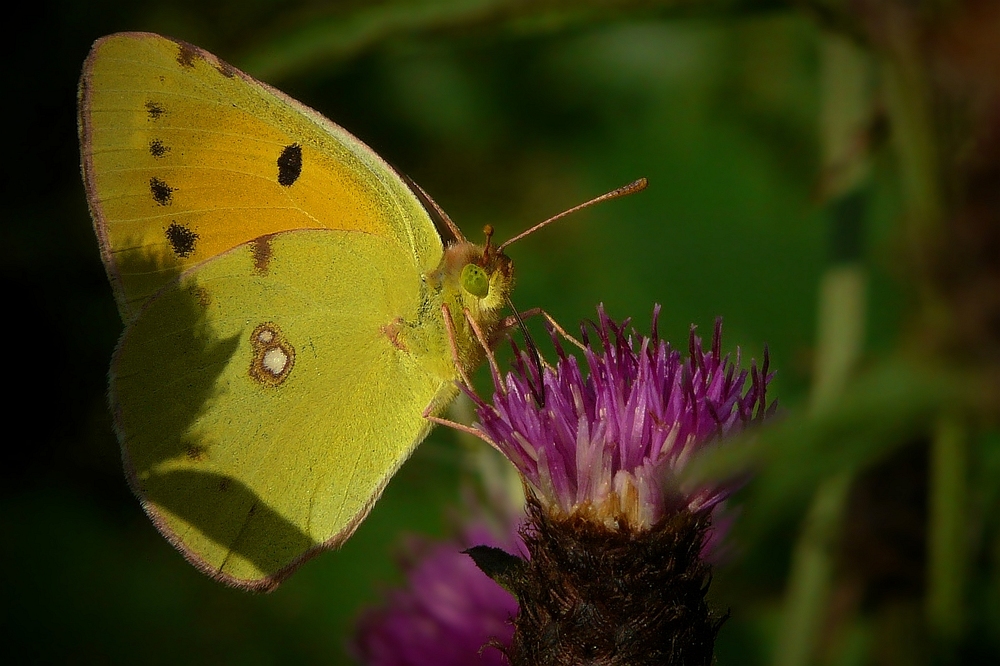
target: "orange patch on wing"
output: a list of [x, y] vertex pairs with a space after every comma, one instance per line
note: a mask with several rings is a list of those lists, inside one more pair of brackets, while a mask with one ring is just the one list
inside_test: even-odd
[[380, 329], [381, 333], [389, 340], [394, 347], [401, 351], [406, 352], [409, 350], [399, 337], [402, 326], [402, 318], [398, 318], [391, 323], [381, 326]]
[[268, 271], [270, 262], [273, 254], [269, 236], [262, 236], [250, 242], [250, 246], [254, 264], [254, 272], [260, 275], [266, 275]]

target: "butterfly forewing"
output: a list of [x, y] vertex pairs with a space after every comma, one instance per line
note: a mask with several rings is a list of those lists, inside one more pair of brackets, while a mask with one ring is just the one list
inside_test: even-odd
[[108, 36], [96, 43], [86, 63], [81, 83], [80, 120], [84, 176], [104, 259], [124, 318], [131, 319], [145, 301], [187, 268], [260, 236], [293, 229], [318, 228], [353, 230], [389, 237], [408, 250], [421, 270], [432, 270], [441, 259], [441, 243], [426, 212], [406, 185], [376, 154], [351, 135], [313, 111], [191, 45], [148, 34], [132, 33]]

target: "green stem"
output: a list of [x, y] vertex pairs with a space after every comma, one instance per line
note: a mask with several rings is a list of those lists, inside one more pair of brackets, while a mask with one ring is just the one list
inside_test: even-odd
[[934, 128], [930, 108], [930, 95], [925, 82], [918, 51], [901, 29], [894, 32], [894, 53], [885, 61], [882, 72], [887, 110], [891, 121], [895, 147], [898, 157], [901, 186], [908, 213], [907, 221], [911, 241], [919, 246], [925, 244], [936, 231], [943, 216]]
[[946, 209], [935, 130], [931, 89], [926, 79], [926, 69], [913, 31], [905, 26], [892, 24], [887, 31], [888, 50], [881, 69], [884, 97], [898, 163], [898, 172], [905, 213], [902, 237], [906, 247], [915, 289], [920, 296], [922, 324], [930, 331], [945, 332], [954, 324], [952, 314], [931, 275], [931, 258], [941, 236], [947, 232], [943, 225]]
[[967, 485], [967, 435], [964, 422], [954, 415], [944, 415], [938, 421], [931, 447], [930, 492], [926, 612], [928, 623], [934, 636], [947, 652], [959, 640], [964, 626], [963, 599], [966, 565], [966, 537], [967, 506], [965, 494]]
[[[865, 325], [866, 274], [860, 262], [861, 224], [865, 211], [863, 191], [868, 172], [867, 148], [863, 139], [871, 115], [870, 66], [866, 55], [843, 38], [831, 35], [823, 39], [824, 93], [821, 126], [824, 155], [823, 191], [827, 197], [835, 238], [848, 235], [858, 242], [846, 242], [847, 252], [836, 252], [845, 263], [829, 267], [821, 282], [818, 305], [817, 346], [810, 410], [814, 414], [825, 412], [839, 400], [862, 351]], [[824, 481], [815, 493], [793, 554], [783, 613], [783, 621], [774, 656], [773, 666], [804, 666], [812, 662], [824, 625], [841, 522], [853, 476], [844, 472]]]
[[830, 267], [821, 280], [818, 306], [817, 349], [814, 370], [814, 378], [810, 399], [810, 410], [814, 413], [821, 413], [830, 408], [842, 394], [862, 349], [863, 343], [865, 308], [866, 271], [856, 263]]
[[817, 490], [795, 549], [785, 602], [783, 623], [774, 666], [800, 666], [811, 663], [821, 632], [826, 610], [834, 559], [833, 555], [839, 536], [841, 519], [852, 477], [848, 474], [840, 474], [825, 481]]
[[[774, 666], [803, 666], [812, 662], [824, 622], [841, 522], [852, 477], [845, 472], [822, 482], [814, 496], [793, 555], [784, 608], [784, 618], [774, 660]], [[863, 339], [865, 308], [865, 279], [863, 269], [855, 264], [830, 268], [823, 280], [820, 292], [817, 361], [810, 411], [818, 413], [828, 409], [842, 393], [850, 372], [860, 355]]]

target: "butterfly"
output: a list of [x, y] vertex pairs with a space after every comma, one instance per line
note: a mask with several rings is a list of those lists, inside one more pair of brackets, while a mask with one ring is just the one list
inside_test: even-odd
[[79, 88], [79, 125], [83, 178], [101, 254], [125, 328], [110, 368], [110, 404], [130, 486], [158, 530], [198, 569], [232, 586], [269, 591], [310, 556], [343, 543], [365, 518], [387, 483], [459, 390], [455, 384], [482, 361], [485, 352], [512, 324], [502, 314], [513, 284], [513, 266], [502, 247], [470, 243], [431, 198], [354, 136], [313, 110], [192, 45], [151, 33], [120, 33], [97, 40], [85, 62]]

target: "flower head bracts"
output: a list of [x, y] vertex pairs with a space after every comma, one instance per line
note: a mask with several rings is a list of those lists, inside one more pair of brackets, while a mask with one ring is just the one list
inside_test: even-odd
[[[592, 344], [586, 325], [583, 329], [587, 374], [585, 378], [575, 357], [567, 355], [553, 333], [558, 358], [555, 367], [536, 368], [527, 355], [517, 350], [514, 371], [503, 376], [493, 367], [495, 390], [492, 406], [469, 391], [477, 406], [478, 430], [501, 449], [517, 468], [540, 502], [551, 511], [567, 515], [581, 512], [612, 527], [623, 521], [636, 528], [648, 527], [674, 511], [708, 512], [720, 504], [733, 489], [725, 485], [682, 488], [676, 477], [694, 452], [712, 441], [733, 433], [774, 411], [766, 402], [766, 388], [769, 381], [767, 349], [759, 372], [754, 362], [749, 370], [741, 370], [739, 351], [734, 362], [721, 355], [721, 320], [716, 322], [710, 350], [706, 352], [692, 326], [687, 359], [657, 336], [658, 305], [655, 309], [650, 337], [627, 331], [629, 319], [617, 325], [599, 306], [597, 324], [591, 324], [600, 346]], [[545, 405], [539, 406], [534, 398], [541, 384]]]

